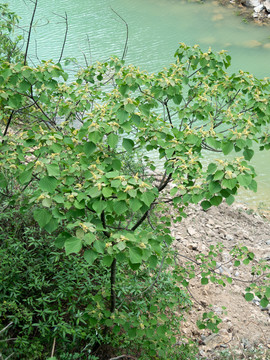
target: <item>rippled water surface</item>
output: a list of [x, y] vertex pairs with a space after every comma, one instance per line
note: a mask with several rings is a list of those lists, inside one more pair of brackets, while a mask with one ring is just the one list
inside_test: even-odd
[[[68, 16], [69, 30], [64, 56], [78, 58], [83, 65], [85, 57], [88, 62], [105, 59], [112, 54], [122, 56], [126, 35], [125, 25], [113, 11], [111, 7], [128, 23], [129, 33], [128, 51], [126, 61], [138, 65], [149, 71], [157, 71], [173, 61], [173, 55], [180, 41], [192, 45], [196, 43], [207, 49], [210, 45], [215, 50], [227, 49], [232, 56], [232, 71], [236, 71], [241, 68], [254, 74], [258, 77], [270, 76], [270, 28], [247, 24], [237, 14], [235, 8], [228, 9], [220, 6], [214, 2], [208, 1], [203, 4], [186, 2], [179, 0], [48, 0], [39, 0], [32, 40], [30, 54], [34, 62], [36, 55], [41, 59], [53, 58], [57, 62], [60, 53], [65, 31], [65, 25], [62, 17], [66, 11]], [[259, 188], [257, 193], [241, 192], [240, 197], [241, 201], [245, 201], [250, 205], [258, 205], [260, 201], [270, 204], [270, 152], [257, 152], [253, 162], [256, 168], [258, 175]], [[22, 25], [27, 25], [31, 16], [33, 5], [29, 0], [9, 0], [10, 7], [21, 16]]]

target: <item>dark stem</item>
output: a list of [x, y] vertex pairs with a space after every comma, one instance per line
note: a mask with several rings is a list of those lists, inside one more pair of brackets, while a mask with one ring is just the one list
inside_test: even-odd
[[29, 27], [28, 36], [27, 41], [26, 48], [24, 56], [24, 65], [26, 65], [28, 52], [30, 41], [32, 29], [34, 19], [36, 11], [38, 0], [35, 1], [34, 9], [32, 15], [32, 16]]
[[65, 20], [65, 25], [66, 27], [64, 39], [60, 55], [58, 62], [59, 64], [62, 59], [62, 55], [63, 57], [64, 50], [66, 43], [68, 32], [68, 19], [67, 14], [65, 11], [65, 16], [62, 16], [57, 14], [55, 15], [59, 16]]
[[[8, 120], [6, 126], [5, 130], [3, 134], [3, 137], [5, 137], [7, 133], [11, 122], [14, 114], [15, 112], [16, 111], [12, 110]], [[2, 144], [4, 141], [3, 139]]]
[[126, 37], [125, 44], [122, 56], [121, 60], [122, 58], [122, 61], [125, 57], [127, 53], [127, 47], [128, 43], [129, 31], [127, 22], [112, 8], [111, 9], [124, 23], [126, 27]]
[[111, 297], [110, 302], [111, 300], [110, 310], [112, 314], [115, 310], [116, 304], [116, 294], [115, 290], [116, 274], [116, 259], [114, 259], [111, 265], [111, 276], [110, 280], [111, 284]]

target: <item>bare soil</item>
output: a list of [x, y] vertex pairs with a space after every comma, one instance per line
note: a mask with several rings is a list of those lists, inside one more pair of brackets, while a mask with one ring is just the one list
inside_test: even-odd
[[[242, 205], [229, 206], [222, 203], [219, 207], [213, 207], [206, 211], [202, 210], [200, 206], [191, 206], [187, 211], [187, 218], [172, 227], [172, 233], [176, 240], [174, 246], [185, 263], [186, 258], [195, 259], [198, 252], [207, 253], [210, 245], [215, 245], [221, 242], [225, 248], [219, 257], [216, 271], [223, 275], [227, 275], [233, 278], [233, 282], [225, 287], [211, 283], [207, 285], [201, 285], [201, 279], [199, 275], [190, 282], [188, 289], [192, 297], [194, 305], [183, 325], [182, 334], [199, 342], [200, 352], [206, 359], [214, 359], [214, 352], [223, 349], [236, 349], [240, 356], [245, 349], [261, 347], [269, 355], [270, 341], [270, 305], [262, 310], [258, 299], [248, 302], [244, 299], [245, 289], [253, 277], [250, 273], [251, 265], [234, 267], [234, 261], [229, 253], [233, 246], [241, 244], [255, 254], [255, 262], [263, 258], [270, 266], [270, 219], [269, 212], [259, 213], [249, 209]], [[218, 334], [212, 334], [207, 330], [197, 330], [196, 321], [210, 308], [224, 321], [219, 326], [220, 330]], [[266, 354], [262, 359], [270, 359]], [[221, 307], [226, 306], [226, 313]]]

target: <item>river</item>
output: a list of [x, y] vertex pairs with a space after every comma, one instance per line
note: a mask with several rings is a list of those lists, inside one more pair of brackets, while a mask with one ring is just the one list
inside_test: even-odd
[[[35, 63], [37, 53], [40, 60], [51, 58], [57, 61], [60, 53], [65, 31], [65, 23], [62, 17], [66, 11], [68, 17], [69, 29], [67, 41], [63, 57], [76, 57], [82, 65], [86, 58], [88, 63], [108, 58], [112, 53], [121, 57], [124, 46], [126, 35], [125, 25], [112, 10], [111, 7], [127, 22], [129, 30], [128, 52], [126, 58], [126, 62], [135, 64], [148, 71], [157, 71], [173, 61], [173, 55], [180, 41], [192, 45], [197, 44], [206, 49], [210, 46], [216, 50], [227, 49], [232, 57], [232, 66], [230, 71], [237, 71], [241, 68], [259, 77], [270, 76], [270, 28], [260, 26], [244, 21], [237, 13], [237, 8], [223, 8], [215, 2], [198, 3], [178, 0], [39, 0], [31, 45], [30, 56]], [[253, 162], [257, 172], [258, 192], [241, 191], [237, 200], [246, 203], [250, 206], [258, 206], [261, 202], [270, 205], [270, 152], [257, 152], [254, 157]], [[29, 22], [31, 16], [33, 5], [30, 0], [8, 0], [11, 9], [21, 16], [21, 26], [26, 26]]]

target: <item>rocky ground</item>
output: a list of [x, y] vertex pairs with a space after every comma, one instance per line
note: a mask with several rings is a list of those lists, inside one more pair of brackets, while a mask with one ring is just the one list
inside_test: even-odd
[[[181, 257], [186, 262], [186, 258], [195, 259], [199, 252], [206, 253], [210, 245], [215, 245], [220, 241], [224, 246], [224, 251], [217, 261], [217, 272], [223, 275], [228, 275], [234, 279], [231, 285], [222, 286], [213, 284], [201, 285], [200, 275], [192, 280], [189, 286], [189, 290], [194, 302], [194, 306], [188, 315], [187, 320], [182, 329], [183, 334], [194, 339], [199, 342], [201, 355], [206, 359], [216, 359], [214, 353], [222, 351], [235, 349], [235, 354], [244, 359], [243, 354], [250, 349], [260, 351], [261, 356], [255, 359], [270, 359], [270, 305], [266, 308], [261, 308], [258, 298], [248, 303], [244, 298], [245, 290], [247, 286], [246, 281], [253, 280], [250, 271], [251, 266], [234, 267], [234, 263], [229, 253], [233, 246], [237, 244], [242, 244], [255, 254], [255, 262], [263, 257], [270, 266], [270, 213], [259, 214], [242, 205], [229, 206], [223, 204], [218, 207], [213, 207], [204, 212], [199, 206], [192, 206], [187, 211], [188, 216], [179, 224], [173, 225], [172, 232], [176, 240], [174, 245]], [[209, 331], [197, 329], [196, 322], [203, 313], [211, 309], [224, 321], [219, 326], [220, 330], [218, 334], [213, 334]], [[222, 311], [222, 306], [226, 306], [226, 313]], [[210, 304], [214, 307], [209, 308]]]
[[235, 7], [237, 10], [237, 14], [247, 21], [253, 21], [259, 25], [270, 25], [270, 0], [217, 0], [222, 5], [228, 7]]

